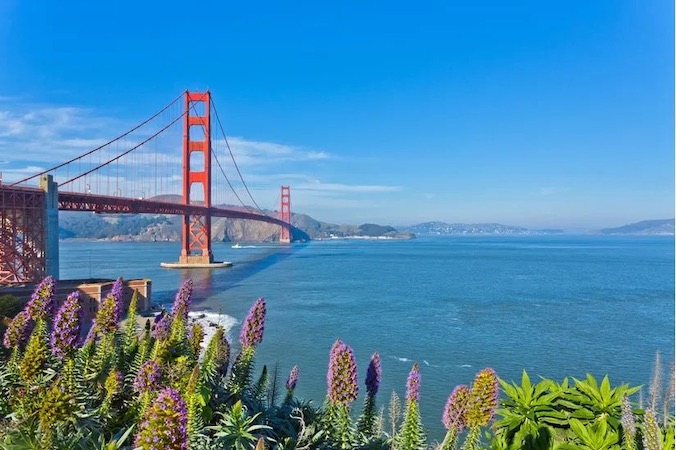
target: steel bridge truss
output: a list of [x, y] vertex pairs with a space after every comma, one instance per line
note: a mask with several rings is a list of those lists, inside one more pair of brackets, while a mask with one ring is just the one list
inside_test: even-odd
[[[211, 163], [212, 153], [211, 130], [211, 92], [185, 92], [184, 94], [183, 137], [182, 199], [180, 203], [172, 203], [143, 198], [136, 198], [77, 192], [57, 191], [57, 185], [50, 179], [43, 183], [46, 174], [78, 159], [73, 159], [41, 173], [41, 189], [16, 185], [38, 176], [27, 178], [11, 185], [3, 185], [0, 180], [0, 284], [12, 284], [41, 280], [47, 273], [58, 272], [58, 210], [83, 211], [110, 214], [161, 214], [182, 216], [182, 241], [179, 263], [198, 266], [213, 261], [211, 246], [211, 217], [224, 217], [261, 221], [281, 226], [280, 242], [289, 243], [294, 235], [302, 236], [302, 232], [291, 225], [290, 188], [282, 185], [279, 217], [273, 217], [246, 207], [225, 208], [212, 206], [212, 186]], [[139, 146], [135, 146], [113, 159], [70, 180], [66, 184], [112, 162]], [[56, 259], [49, 255], [55, 252], [56, 245]], [[83, 156], [98, 150], [94, 149]]]
[[46, 230], [46, 220], [45, 191], [38, 189], [14, 188], [7, 186], [0, 186], [0, 284], [8, 284], [19, 283], [29, 280], [41, 280], [46, 274], [46, 254], [45, 250]]

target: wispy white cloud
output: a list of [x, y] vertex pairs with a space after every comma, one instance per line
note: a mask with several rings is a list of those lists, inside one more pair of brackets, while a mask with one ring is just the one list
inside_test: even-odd
[[[277, 143], [253, 140], [249, 140], [241, 137], [233, 137], [228, 139], [228, 143], [235, 159], [240, 166], [257, 166], [288, 161], [313, 161], [329, 159], [333, 157], [328, 153], [323, 151], [309, 150], [302, 147]], [[227, 153], [227, 146], [224, 140], [220, 139], [212, 140], [212, 147], [220, 153]]]
[[[255, 198], [262, 197], [272, 199], [279, 195], [279, 188], [277, 184], [281, 182], [290, 185], [294, 199], [302, 198], [305, 203], [312, 204], [321, 204], [325, 205], [329, 202], [335, 205], [345, 205], [356, 200], [358, 197], [367, 195], [371, 202], [376, 197], [389, 193], [403, 191], [400, 186], [324, 183], [314, 177], [302, 174], [295, 174], [265, 175], [246, 175], [247, 186], [255, 192]], [[236, 188], [241, 188], [241, 183], [233, 183]]]
[[539, 189], [530, 193], [532, 195], [536, 196], [547, 197], [565, 193], [569, 191], [569, 188], [561, 187], [543, 187]]
[[[232, 152], [246, 182], [257, 201], [264, 207], [277, 206], [280, 184], [291, 185], [294, 197], [294, 206], [312, 212], [313, 208], [360, 209], [366, 210], [374, 205], [374, 199], [384, 194], [401, 191], [401, 187], [383, 184], [367, 184], [341, 177], [339, 184], [326, 179], [332, 174], [320, 170], [323, 162], [336, 158], [328, 152], [299, 146], [238, 137], [228, 138]], [[72, 106], [28, 105], [11, 105], [0, 101], [0, 154], [2, 158], [2, 172], [5, 182], [12, 182], [37, 173], [102, 145], [135, 124], [127, 124], [94, 110]], [[88, 191], [95, 194], [151, 197], [156, 194], [181, 193], [182, 133], [177, 129], [152, 146], [144, 146], [141, 158], [136, 150], [135, 157], [124, 157], [104, 171], [84, 177], [65, 186], [65, 190]], [[105, 157], [81, 162], [76, 174], [73, 167], [61, 169], [54, 174], [57, 182], [61, 183], [140, 143], [154, 131], [140, 130], [125, 138], [124, 143], [114, 149], [108, 148]], [[212, 145], [226, 174], [242, 199], [250, 204], [231, 160], [224, 140], [213, 140]], [[223, 198], [232, 203], [238, 202], [223, 181], [218, 165], [212, 164], [213, 180], [221, 178], [218, 196], [214, 192], [215, 199]]]
[[64, 139], [60, 140], [60, 144], [69, 147], [76, 148], [80, 148], [88, 150], [101, 146], [108, 142], [108, 140], [100, 138], [74, 138], [70, 139]]
[[[7, 159], [7, 165], [13, 169], [29, 166], [44, 165], [48, 167], [75, 157], [102, 145], [131, 126], [111, 117], [107, 117], [94, 110], [72, 106], [39, 105], [0, 103], [0, 154]], [[248, 139], [241, 137], [231, 137], [229, 143], [236, 161], [250, 179], [258, 174], [270, 181], [271, 166], [287, 163], [321, 161], [332, 157], [327, 152], [308, 149], [298, 146]], [[140, 154], [149, 163], [156, 160], [164, 165], [171, 164], [182, 165], [181, 133], [171, 134], [171, 129], [152, 142], [152, 148], [145, 146], [142, 151], [134, 151], [132, 156], [123, 158], [115, 163], [121, 166], [139, 163], [129, 161]], [[118, 153], [135, 146], [161, 127], [151, 127], [141, 129], [126, 137], [119, 147], [107, 148], [105, 155], [91, 158], [90, 162], [101, 163]], [[224, 140], [213, 140], [212, 146], [229, 177], [236, 175]], [[300, 180], [313, 180], [307, 175], [301, 175]], [[278, 180], [288, 179], [281, 175], [275, 175]]]
[[313, 211], [333, 211], [334, 215], [337, 210], [348, 210], [357, 209], [366, 210], [373, 209], [376, 204], [369, 199], [355, 199], [337, 198], [331, 199], [328, 203], [325, 199], [312, 196], [305, 196], [300, 193], [292, 198], [292, 208], [301, 212], [310, 213]]
[[17, 160], [46, 162], [61, 161], [106, 142], [104, 133], [116, 120], [102, 117], [88, 109], [69, 106], [21, 105], [11, 105], [3, 103], [0, 107], [0, 152], [5, 156]]
[[14, 182], [31, 175], [44, 171], [46, 167], [39, 166], [30, 165], [14, 168], [2, 168], [3, 182], [6, 183], [10, 183]]
[[89, 129], [93, 126], [90, 121], [95, 120], [88, 110], [72, 107], [38, 107], [26, 112], [4, 110], [0, 111], [0, 137], [29, 135], [35, 137], [50, 137], [61, 136], [65, 132], [84, 129]]
[[357, 185], [333, 183], [326, 183], [316, 182], [314, 183], [308, 183], [296, 185], [295, 190], [319, 191], [330, 192], [353, 193], [381, 193], [401, 191], [401, 188], [397, 186], [381, 185]]
[[247, 185], [251, 187], [262, 188], [284, 184], [292, 184], [295, 186], [299, 186], [300, 184], [317, 183], [319, 182], [317, 178], [309, 174], [295, 173], [275, 173], [270, 170], [255, 171], [250, 169], [244, 174]]

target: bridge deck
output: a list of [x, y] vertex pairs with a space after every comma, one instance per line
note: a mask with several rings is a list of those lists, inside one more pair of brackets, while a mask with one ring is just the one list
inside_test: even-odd
[[274, 217], [243, 210], [215, 207], [207, 207], [199, 205], [189, 205], [145, 199], [124, 198], [118, 197], [86, 194], [59, 191], [59, 209], [73, 211], [88, 211], [113, 214], [126, 213], [138, 213], [180, 215], [210, 215], [214, 217], [223, 217], [261, 221], [282, 226], [289, 226], [286, 222]]

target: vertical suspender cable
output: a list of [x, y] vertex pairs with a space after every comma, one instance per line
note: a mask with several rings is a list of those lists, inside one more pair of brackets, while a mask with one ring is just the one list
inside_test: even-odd
[[153, 119], [169, 108], [182, 98], [183, 98], [184, 92], [183, 92], [171, 102], [159, 111], [135, 127], [123, 134], [118, 136], [104, 144], [83, 154], [69, 160], [63, 163], [43, 171], [37, 174], [33, 175], [12, 183], [12, 186], [17, 185], [50, 172], [52, 172], [77, 160], [81, 159], [83, 157], [100, 150], [105, 147], [123, 138], [152, 120]]
[[234, 156], [230, 147], [221, 122], [217, 111], [216, 106], [212, 98], [212, 103], [214, 112], [220, 129], [234, 165], [236, 169], [240, 179], [247, 193], [254, 204], [262, 214], [266, 215], [256, 202], [248, 188], [243, 178], [240, 170], [235, 160]]

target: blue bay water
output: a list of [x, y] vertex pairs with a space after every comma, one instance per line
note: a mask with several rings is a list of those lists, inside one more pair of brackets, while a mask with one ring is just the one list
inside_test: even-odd
[[[189, 276], [195, 281], [194, 310], [209, 310], [242, 319], [256, 297], [266, 297], [268, 309], [264, 341], [257, 354], [258, 369], [279, 363], [282, 384], [294, 363], [301, 367], [298, 395], [320, 405], [325, 395], [328, 356], [331, 345], [338, 337], [354, 348], [362, 387], [370, 354], [378, 350], [384, 366], [379, 403], [385, 406], [393, 389], [403, 397], [407, 374], [415, 360], [421, 365], [421, 412], [431, 440], [443, 438], [440, 417], [447, 396], [458, 383], [471, 384], [474, 374], [483, 367], [492, 366], [503, 379], [520, 379], [521, 371], [561, 380], [564, 376], [609, 375], [612, 383], [648, 384], [656, 350], [669, 362], [674, 358], [674, 237], [546, 236], [542, 237], [428, 237], [407, 241], [319, 241], [287, 247], [271, 245], [232, 249], [228, 243], [214, 245], [215, 258], [234, 262], [233, 268], [213, 270], [161, 270], [159, 262], [176, 260], [180, 247], [175, 243], [61, 242], [61, 278], [99, 277], [152, 278], [154, 303], [170, 303], [180, 283]], [[240, 329], [237, 324], [229, 335], [235, 342]], [[361, 408], [362, 395], [355, 406]]]

